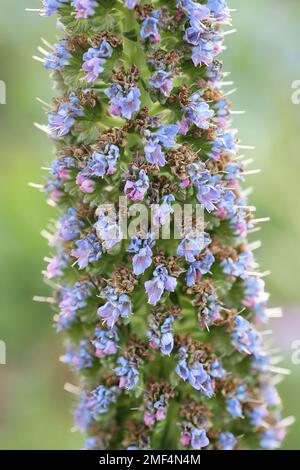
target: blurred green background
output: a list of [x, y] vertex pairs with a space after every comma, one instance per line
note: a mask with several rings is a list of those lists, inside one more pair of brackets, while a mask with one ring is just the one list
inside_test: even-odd
[[[62, 389], [65, 382], [72, 380], [66, 368], [57, 361], [61, 351], [61, 339], [53, 332], [51, 311], [48, 305], [32, 303], [32, 295], [49, 295], [48, 291], [42, 280], [41, 271], [44, 267], [43, 257], [47, 254], [47, 245], [40, 233], [53, 213], [51, 208], [46, 205], [44, 195], [28, 186], [29, 181], [37, 183], [42, 182], [43, 172], [40, 167], [48, 164], [52, 157], [51, 145], [43, 135], [33, 127], [33, 121], [45, 122], [45, 117], [36, 97], [49, 101], [53, 93], [48, 75], [41, 65], [31, 60], [42, 37], [53, 42], [56, 38], [55, 18], [42, 19], [35, 13], [24, 12], [26, 7], [39, 8], [39, 0], [1, 0], [0, 37], [0, 80], [5, 81], [7, 88], [7, 105], [0, 105], [0, 192], [1, 204], [0, 265], [1, 293], [0, 339], [7, 344], [7, 366], [0, 366], [0, 449], [69, 449], [82, 447], [82, 437], [77, 433], [71, 433], [72, 421], [71, 413], [72, 397]], [[227, 37], [228, 49], [224, 56], [225, 70], [229, 71], [238, 89], [233, 98], [235, 110], [248, 110], [245, 116], [236, 116], [235, 126], [239, 128], [243, 143], [256, 146], [254, 167], [263, 169], [259, 176], [249, 176], [248, 183], [255, 188], [249, 200], [257, 206], [257, 217], [271, 216], [271, 222], [263, 226], [259, 236], [264, 244], [257, 254], [263, 269], [271, 269], [272, 275], [267, 278], [267, 286], [272, 295], [270, 306], [282, 305], [285, 312], [284, 319], [274, 322], [274, 339], [281, 347], [285, 358], [284, 365], [292, 369], [292, 373], [280, 386], [285, 406], [285, 415], [293, 414], [297, 421], [290, 430], [284, 447], [288, 449], [300, 449], [300, 402], [298, 396], [300, 389], [300, 366], [291, 364], [292, 342], [300, 337], [300, 291], [299, 284], [300, 262], [300, 221], [298, 216], [300, 163], [299, 152], [300, 107], [291, 103], [292, 82], [300, 78], [300, 61], [299, 30], [300, 0], [254, 0], [250, 2], [229, 0], [230, 7], [239, 9], [233, 14], [233, 22], [239, 33]]]

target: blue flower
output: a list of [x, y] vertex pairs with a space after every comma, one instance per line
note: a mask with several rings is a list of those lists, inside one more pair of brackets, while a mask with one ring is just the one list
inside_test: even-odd
[[140, 90], [136, 87], [132, 87], [129, 91], [126, 96], [122, 97], [119, 104], [120, 106], [122, 116], [126, 118], [127, 119], [131, 119], [133, 113], [139, 110], [141, 104], [140, 99], [139, 99], [141, 95]]
[[219, 448], [226, 451], [233, 450], [237, 443], [237, 441], [233, 434], [230, 432], [221, 432], [218, 439]]
[[210, 375], [214, 378], [223, 379], [225, 378], [227, 374], [225, 370], [222, 366], [221, 362], [218, 360], [216, 359], [212, 361], [210, 365]]
[[205, 429], [194, 428], [191, 434], [191, 445], [194, 450], [200, 450], [204, 447], [205, 447], [209, 445], [209, 439], [207, 438]]
[[214, 57], [214, 53], [215, 47], [213, 42], [212, 41], [200, 39], [200, 42], [198, 46], [193, 48], [192, 51], [192, 60], [195, 66], [200, 66], [203, 64], [208, 65], [213, 62]]
[[204, 207], [208, 212], [211, 212], [221, 200], [224, 190], [222, 185], [220, 181], [220, 176], [216, 175], [212, 176], [208, 170], [204, 169], [202, 162], [197, 162], [188, 166], [188, 173], [191, 180], [194, 185], [197, 189], [197, 199]]
[[145, 240], [143, 240], [137, 237], [133, 237], [127, 250], [127, 252], [134, 253], [133, 262], [133, 270], [134, 274], [138, 276], [144, 273], [147, 268], [151, 266], [152, 262], [152, 257], [153, 255], [152, 248], [155, 244], [153, 237], [149, 232]]
[[85, 446], [84, 450], [102, 450], [102, 444], [100, 439], [94, 436], [92, 437], [88, 437], [85, 442]]
[[229, 414], [235, 418], [241, 418], [243, 417], [243, 413], [241, 404], [239, 400], [235, 397], [231, 397], [226, 400], [226, 408]]
[[245, 279], [243, 284], [244, 288], [245, 295], [243, 303], [246, 307], [253, 309], [255, 313], [256, 319], [261, 321], [266, 322], [268, 318], [266, 312], [267, 303], [269, 295], [265, 290], [265, 284], [263, 280], [259, 278], [255, 277], [250, 277]]
[[148, 176], [144, 170], [139, 171], [139, 178], [135, 181], [133, 181], [127, 180], [124, 188], [124, 192], [126, 196], [130, 199], [135, 202], [137, 202], [143, 199], [149, 187], [149, 180]]
[[192, 262], [189, 267], [186, 274], [187, 282], [187, 286], [189, 287], [193, 286], [202, 275], [206, 274], [210, 271], [211, 267], [215, 261], [215, 259], [210, 250], [206, 250], [206, 251], [202, 257], [196, 261]]
[[184, 12], [188, 14], [190, 18], [193, 18], [198, 20], [199, 21], [203, 20], [208, 19], [210, 15], [210, 11], [207, 7], [206, 5], [202, 5], [194, 1], [190, 0], [178, 0], [178, 5], [182, 8]]
[[261, 406], [254, 408], [253, 409], [249, 411], [249, 414], [250, 422], [252, 426], [261, 427], [265, 425], [265, 419], [268, 415], [268, 411], [266, 405], [261, 405]]
[[156, 305], [158, 303], [164, 292], [166, 290], [170, 292], [174, 292], [176, 288], [177, 283], [177, 279], [169, 275], [167, 268], [163, 265], [158, 265], [153, 273], [153, 279], [145, 282], [145, 288], [148, 295], [148, 303], [152, 305]]
[[120, 84], [113, 83], [110, 87], [105, 90], [105, 94], [110, 98], [113, 100], [114, 99], [118, 99], [122, 94], [123, 90]]
[[137, 364], [135, 360], [130, 361], [125, 358], [121, 356], [117, 361], [118, 367], [114, 369], [116, 374], [120, 379], [119, 388], [125, 388], [129, 390], [135, 387], [138, 382], [139, 378], [139, 373], [137, 368]]
[[234, 346], [239, 352], [250, 355], [259, 356], [261, 352], [261, 336], [253, 327], [248, 321], [239, 315], [235, 320], [235, 327], [233, 333], [231, 334], [232, 342]]
[[198, 188], [197, 197], [198, 201], [203, 205], [205, 209], [209, 212], [213, 211], [216, 207], [216, 204], [220, 201], [222, 193], [222, 189], [219, 187], [212, 184], [206, 183], [208, 184], [202, 184], [198, 185], [197, 190]]
[[75, 410], [74, 415], [75, 423], [78, 428], [81, 432], [87, 432], [92, 422], [92, 417], [90, 411], [88, 407], [88, 396], [86, 392], [82, 392], [81, 395], [81, 399], [78, 405]]
[[64, 181], [65, 180], [69, 179], [70, 175], [70, 170], [71, 170], [76, 167], [75, 159], [71, 157], [64, 157], [58, 160], [54, 160], [51, 165], [51, 174]]
[[91, 288], [92, 286], [90, 282], [78, 282], [72, 287], [66, 287], [62, 289], [59, 305], [60, 313], [57, 320], [56, 327], [57, 331], [70, 328], [78, 319], [77, 315], [77, 311], [87, 306], [87, 300], [91, 295]]
[[170, 72], [167, 72], [163, 70], [157, 70], [152, 76], [149, 80], [149, 83], [151, 87], [158, 89], [166, 96], [169, 96], [173, 87], [173, 81], [171, 77], [170, 79]]
[[66, 241], [72, 241], [80, 236], [80, 232], [83, 222], [77, 219], [77, 211], [73, 208], [69, 208], [67, 212], [60, 218], [59, 223], [59, 237]]
[[153, 209], [153, 213], [152, 222], [154, 226], [165, 225], [169, 220], [169, 216], [175, 211], [172, 207], [172, 202], [175, 202], [175, 197], [171, 194], [169, 195], [163, 196], [161, 205], [154, 205]]
[[228, 153], [229, 155], [233, 155], [236, 153], [237, 149], [235, 140], [234, 136], [230, 133], [229, 132], [225, 132], [225, 133], [218, 134], [218, 137], [213, 141], [212, 150], [212, 156], [217, 159], [221, 157], [221, 153]]
[[205, 396], [210, 397], [213, 395], [213, 391], [211, 383], [211, 379], [209, 375], [204, 369], [203, 365], [197, 361], [196, 361], [189, 370], [189, 375], [188, 380], [194, 389], [201, 391]]
[[151, 17], [147, 17], [143, 22], [142, 27], [141, 25], [140, 35], [142, 39], [146, 39], [148, 38], [153, 41], [156, 42], [160, 40], [159, 27], [158, 29], [159, 24], [159, 20], [157, 18]]
[[249, 399], [247, 391], [247, 388], [245, 384], [241, 384], [236, 388], [235, 395], [241, 402], [245, 402]]
[[82, 69], [86, 72], [88, 72], [85, 78], [89, 83], [95, 81], [98, 77], [103, 71], [104, 69], [105, 59], [100, 57], [100, 54], [98, 49], [90, 48], [83, 56], [83, 61]]
[[195, 260], [195, 256], [199, 255], [203, 250], [205, 246], [204, 236], [199, 238], [191, 237], [186, 237], [182, 240], [178, 246], [177, 251], [177, 255], [180, 256], [185, 257], [186, 261], [190, 262], [194, 262]]
[[74, 6], [76, 11], [75, 16], [76, 19], [85, 19], [91, 16], [95, 13], [95, 8], [96, 8], [98, 4], [96, 0], [72, 0], [71, 5]]
[[142, 247], [143, 245], [143, 239], [137, 236], [133, 236], [130, 241], [128, 248], [127, 247], [127, 252], [133, 254], [137, 254]]
[[210, 294], [206, 299], [206, 305], [201, 309], [199, 309], [199, 319], [200, 325], [204, 328], [208, 329], [210, 325], [215, 323], [216, 321], [220, 319], [220, 304], [217, 297], [215, 293]]
[[171, 316], [167, 318], [166, 318], [161, 327], [161, 332], [160, 347], [162, 354], [166, 355], [170, 355], [172, 351], [174, 346], [173, 329], [174, 318]]
[[152, 139], [148, 139], [144, 141], [145, 143], [144, 152], [145, 150], [145, 156], [148, 163], [162, 167], [166, 164], [165, 154], [164, 153], [161, 146], [157, 140]]
[[84, 115], [83, 109], [78, 98], [76, 97], [74, 93], [71, 93], [66, 101], [59, 104], [57, 111], [55, 112], [48, 113], [49, 128], [52, 134], [56, 137], [62, 137], [68, 134], [73, 126], [77, 117], [83, 117]]
[[147, 332], [147, 336], [151, 347], [156, 350], [159, 348], [163, 355], [170, 355], [174, 347], [173, 326], [174, 321], [174, 317], [171, 315], [164, 319], [158, 319], [151, 315], [149, 323], [150, 328]]
[[176, 374], [179, 375], [180, 378], [185, 381], [189, 378], [190, 372], [187, 362], [188, 355], [185, 348], [182, 346], [179, 350], [178, 357], [179, 355], [179, 360], [175, 370]]
[[63, 275], [63, 270], [67, 268], [69, 260], [69, 258], [68, 254], [64, 252], [60, 246], [58, 244], [57, 249], [57, 255], [50, 259], [45, 272], [44, 272], [46, 279], [52, 279], [56, 277], [59, 277]]
[[194, 93], [189, 99], [188, 105], [183, 108], [184, 116], [186, 120], [189, 125], [195, 124], [198, 128], [203, 129], [209, 129], [209, 124], [208, 120], [214, 115], [214, 111], [210, 110], [209, 106], [203, 99], [199, 93]]
[[262, 395], [263, 399], [267, 404], [269, 406], [277, 406], [281, 404], [281, 400], [275, 386], [267, 382], [263, 382], [262, 385]]
[[108, 167], [107, 163], [107, 159], [105, 155], [101, 153], [99, 153], [95, 151], [92, 155], [91, 160], [88, 164], [87, 168], [82, 172], [87, 176], [103, 177], [106, 175], [107, 167]]
[[102, 250], [100, 242], [97, 239], [95, 233], [90, 233], [87, 238], [80, 239], [75, 242], [77, 249], [73, 249], [71, 253], [77, 260], [78, 265], [80, 270], [86, 268], [89, 264], [97, 261], [101, 258], [102, 254]]
[[98, 48], [99, 54], [100, 57], [106, 59], [111, 57], [113, 53], [113, 49], [109, 42], [105, 40], [102, 40]]
[[226, 22], [229, 18], [230, 13], [227, 4], [226, 0], [208, 0], [208, 1], [207, 5], [214, 15], [217, 20], [221, 22]]
[[110, 110], [111, 114], [117, 116], [121, 115], [123, 117], [127, 119], [131, 119], [133, 113], [139, 110], [140, 106], [140, 98], [141, 94], [139, 89], [135, 86], [130, 88], [125, 92], [119, 84], [113, 84], [111, 87], [105, 90], [105, 94], [110, 98], [111, 102]]
[[119, 341], [119, 339], [116, 328], [112, 328], [111, 330], [107, 331], [100, 328], [96, 328], [95, 333], [94, 339], [91, 341], [93, 345], [96, 349], [96, 356], [99, 358], [115, 354], [117, 351], [117, 344]]
[[144, 246], [133, 258], [133, 270], [134, 274], [138, 276], [144, 273], [146, 269], [150, 267], [152, 263], [152, 257], [153, 253], [150, 247], [148, 246]]
[[116, 220], [116, 217], [114, 217], [114, 214], [107, 214], [104, 212], [99, 212], [98, 220], [94, 226], [96, 230], [98, 238], [103, 241], [103, 245], [106, 250], [112, 249], [115, 245], [121, 241], [123, 236], [119, 225]]
[[180, 126], [173, 124], [169, 124], [171, 125], [163, 125], [153, 134], [159, 141], [162, 145], [168, 148], [172, 148], [176, 145], [176, 141], [175, 138], [178, 133], [179, 127]]
[[188, 355], [185, 348], [181, 347], [177, 356], [180, 359], [176, 367], [176, 372], [184, 381], [188, 381], [193, 388], [199, 391], [209, 398], [213, 396], [213, 391], [211, 379], [210, 375], [205, 370], [203, 365], [198, 361], [194, 361], [192, 365], [189, 365], [187, 361], [188, 359]]
[[187, 365], [187, 363], [185, 359], [183, 359], [179, 361], [176, 367], [176, 372], [185, 382], [189, 377], [189, 369]]
[[46, 56], [44, 64], [46, 69], [48, 69], [60, 71], [61, 69], [69, 64], [69, 59], [71, 56], [67, 49], [67, 40], [63, 39], [59, 43], [54, 45], [53, 48], [53, 52], [50, 53]]
[[261, 437], [260, 443], [263, 449], [268, 450], [274, 450], [280, 447], [284, 438], [285, 438], [285, 430], [282, 426], [282, 428], [278, 427], [279, 428], [269, 429], [264, 432]]
[[110, 405], [116, 403], [118, 397], [120, 393], [118, 387], [107, 388], [101, 385], [95, 389], [91, 394], [88, 399], [87, 405], [92, 417], [96, 420], [98, 419], [99, 415], [106, 413], [108, 410]]
[[67, 349], [66, 354], [59, 359], [64, 363], [71, 365], [74, 370], [77, 371], [88, 368], [92, 367], [93, 363], [93, 357], [90, 350], [90, 343], [88, 339], [84, 339], [80, 341], [78, 348], [73, 346], [75, 345], [70, 345]]
[[55, 13], [56, 13], [58, 9], [62, 6], [62, 4], [67, 2], [69, 0], [42, 0], [43, 8], [41, 11], [41, 15], [44, 16], [50, 16]]
[[107, 175], [110, 175], [116, 172], [116, 167], [118, 159], [119, 159], [120, 151], [118, 147], [114, 145], [109, 146], [111, 147], [105, 149], [105, 153], [101, 153], [97, 151], [93, 153], [91, 158], [88, 162], [86, 167], [79, 173], [85, 177], [98, 177], [102, 178]]
[[108, 298], [108, 302], [104, 305], [98, 309], [97, 313], [103, 320], [109, 328], [113, 328], [116, 323], [120, 317], [124, 318], [128, 318], [132, 312], [132, 307], [130, 299], [128, 295], [124, 294], [117, 296], [113, 290], [108, 296], [102, 298]]
[[237, 260], [233, 260], [232, 258], [228, 258], [224, 259], [221, 263], [225, 274], [229, 276], [238, 277], [244, 278], [246, 276], [245, 272], [249, 271], [253, 266], [253, 256], [251, 252], [247, 251], [242, 251]]
[[135, 9], [134, 8], [139, 2], [139, 0], [124, 0], [125, 2], [125, 6], [126, 4], [127, 8], [131, 9]]

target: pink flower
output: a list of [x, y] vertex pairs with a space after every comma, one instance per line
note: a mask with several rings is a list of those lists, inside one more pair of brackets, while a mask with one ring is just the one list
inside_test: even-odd
[[163, 409], [158, 409], [156, 413], [156, 417], [157, 421], [161, 421], [165, 419], [165, 410]]
[[189, 129], [189, 124], [187, 120], [183, 120], [179, 122], [179, 129], [178, 134], [182, 135], [186, 135]]
[[144, 417], [144, 421], [145, 423], [148, 427], [152, 427], [155, 423], [155, 421], [154, 417], [149, 414], [150, 413], [145, 413]]
[[186, 446], [190, 444], [190, 436], [186, 433], [182, 433], [181, 436], [180, 440], [181, 444], [184, 444], [182, 445]]

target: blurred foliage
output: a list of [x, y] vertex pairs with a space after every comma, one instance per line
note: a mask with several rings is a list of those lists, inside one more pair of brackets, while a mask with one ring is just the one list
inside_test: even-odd
[[[53, 93], [50, 81], [40, 65], [31, 59], [40, 43], [40, 36], [55, 42], [55, 18], [41, 19], [38, 14], [25, 12], [26, 7], [39, 8], [40, 0], [2, 0], [0, 24], [0, 79], [5, 81], [7, 86], [7, 105], [0, 105], [0, 131], [1, 153], [0, 189], [1, 207], [0, 260], [1, 293], [0, 338], [7, 343], [7, 366], [0, 366], [1, 381], [0, 394], [0, 445], [2, 449], [58, 449], [79, 448], [82, 444], [79, 434], [70, 432], [72, 399], [63, 389], [64, 382], [72, 379], [65, 367], [57, 361], [61, 351], [61, 338], [57, 337], [52, 327], [51, 311], [48, 305], [33, 303], [32, 295], [49, 295], [48, 289], [43, 283], [41, 273], [48, 248], [40, 233], [55, 212], [46, 205], [44, 195], [28, 186], [29, 180], [39, 184], [44, 176], [40, 166], [48, 166], [52, 157], [51, 146], [46, 137], [33, 128], [33, 121], [45, 122], [45, 117], [37, 96], [49, 102]], [[300, 292], [297, 275], [300, 271], [300, 252], [298, 248], [300, 229], [297, 207], [300, 196], [298, 142], [300, 119], [300, 106], [291, 104], [292, 81], [300, 79], [299, 62], [299, 25], [300, 5], [298, 0], [255, 0], [242, 6], [235, 0], [230, 0], [230, 8], [239, 8], [233, 15], [233, 22], [239, 33], [227, 37], [227, 50], [224, 55], [225, 71], [229, 70], [238, 90], [233, 96], [234, 108], [247, 110], [246, 116], [236, 116], [235, 125], [244, 144], [254, 144], [257, 150], [252, 155], [255, 161], [253, 168], [262, 168], [262, 173], [257, 176], [248, 176], [247, 183], [255, 189], [249, 201], [257, 205], [257, 217], [271, 216], [271, 222], [263, 226], [258, 235], [264, 246], [257, 254], [263, 270], [270, 268], [273, 274], [266, 281], [271, 294], [271, 306], [283, 305], [288, 310], [283, 322], [289, 322], [288, 308], [300, 306]], [[300, 408], [298, 393], [300, 382], [298, 371], [295, 365], [292, 375], [280, 386], [286, 407], [285, 415], [294, 414], [299, 420], [290, 431], [285, 448], [300, 448]], [[287, 348], [285, 366], [290, 367], [290, 352]]]

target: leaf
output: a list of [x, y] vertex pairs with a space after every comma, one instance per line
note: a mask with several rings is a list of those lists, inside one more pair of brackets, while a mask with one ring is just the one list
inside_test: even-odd
[[134, 29], [130, 30], [132, 31], [125, 32], [124, 31], [123, 36], [130, 40], [134, 42], [137, 42], [137, 37], [136, 30]]

